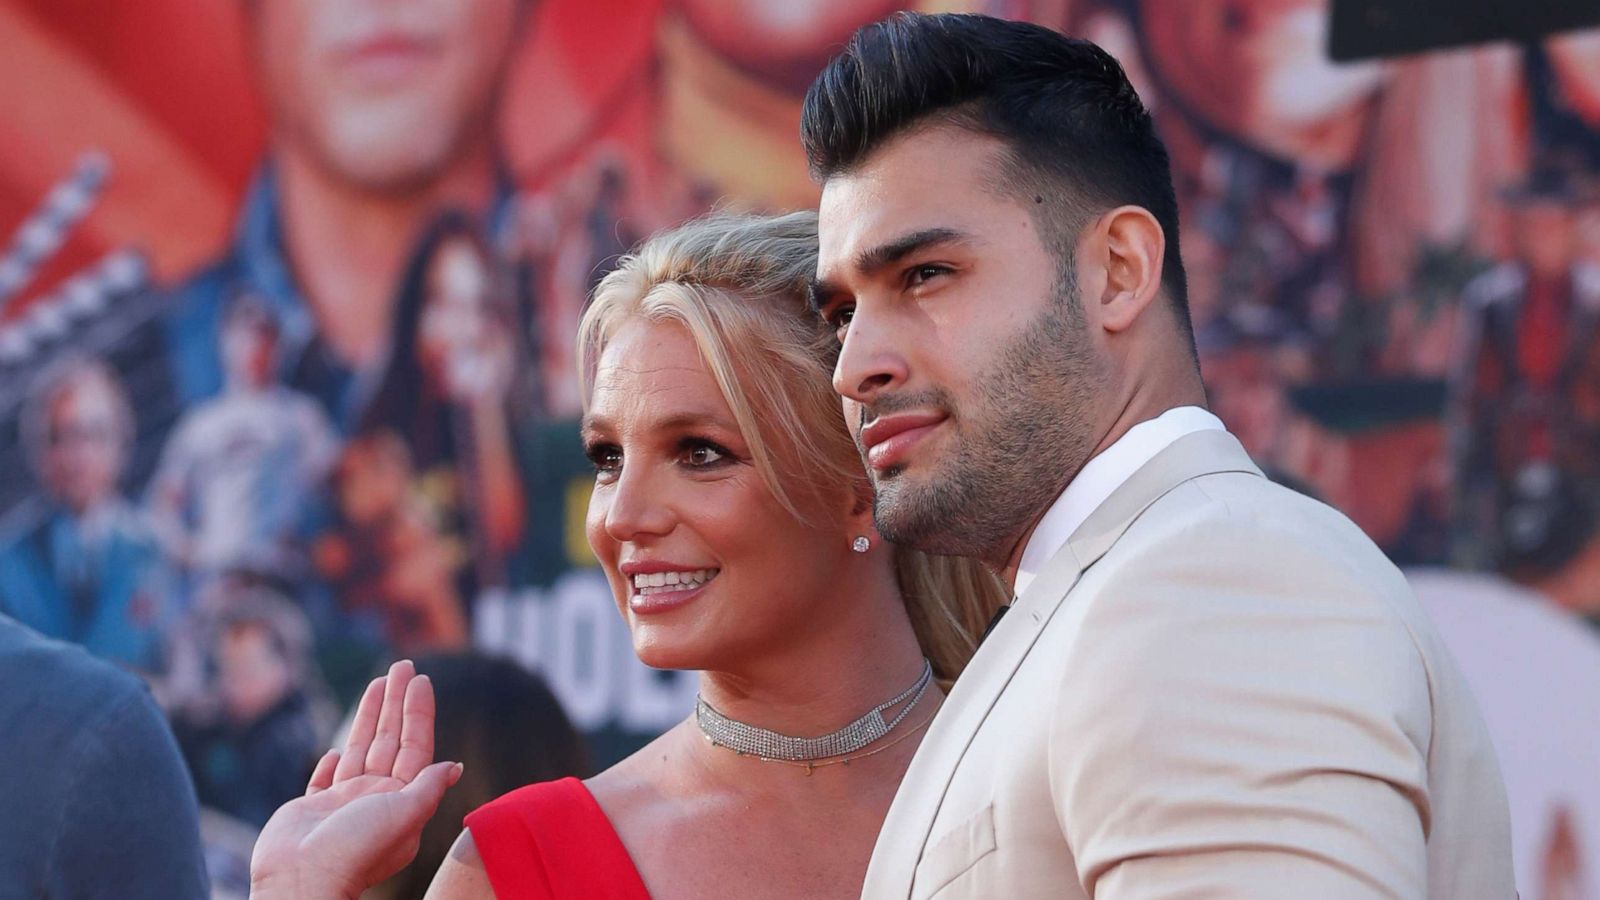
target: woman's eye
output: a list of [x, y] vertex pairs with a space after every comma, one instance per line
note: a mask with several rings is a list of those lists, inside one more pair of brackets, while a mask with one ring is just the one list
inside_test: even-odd
[[594, 467], [597, 480], [602, 482], [612, 480], [620, 470], [622, 465], [622, 455], [619, 448], [607, 446], [597, 446], [585, 452]]
[[713, 465], [726, 458], [726, 454], [716, 447], [705, 444], [699, 444], [689, 448], [685, 454], [685, 462], [692, 467], [698, 468]]

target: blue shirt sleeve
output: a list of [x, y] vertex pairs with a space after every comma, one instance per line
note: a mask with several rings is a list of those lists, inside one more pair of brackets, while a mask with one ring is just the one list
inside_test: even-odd
[[208, 894], [194, 790], [169, 727], [143, 685], [84, 725], [79, 737], [62, 753], [61, 762], [69, 774], [49, 863], [52, 899], [87, 900], [112, 897], [129, 900], [204, 900]]

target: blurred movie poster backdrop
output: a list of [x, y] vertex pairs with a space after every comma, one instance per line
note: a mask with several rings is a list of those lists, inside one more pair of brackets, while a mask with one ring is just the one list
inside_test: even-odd
[[[1545, 716], [1497, 733], [1515, 800], [1524, 895], [1600, 896], [1600, 814], [1591, 741], [1567, 741], [1569, 723], [1597, 721], [1599, 651], [1582, 622], [1600, 607], [1600, 32], [1337, 66], [1327, 60], [1324, 0], [821, 0], [143, 0], [0, 0], [0, 595], [0, 611], [145, 674], [170, 713], [208, 808], [256, 827], [298, 787], [336, 720], [380, 664], [395, 656], [476, 649], [541, 672], [603, 765], [677, 721], [692, 705], [694, 676], [642, 668], [586, 544], [583, 526], [591, 472], [580, 451], [573, 333], [589, 289], [641, 236], [716, 205], [773, 211], [816, 203], [797, 140], [798, 107], [810, 79], [853, 29], [903, 7], [1028, 19], [1100, 42], [1125, 64], [1171, 149], [1196, 335], [1213, 406], [1270, 475], [1341, 508], [1427, 587], [1468, 673], [1481, 669], [1486, 716]], [[1469, 611], [1478, 601], [1538, 620], [1521, 630]]]

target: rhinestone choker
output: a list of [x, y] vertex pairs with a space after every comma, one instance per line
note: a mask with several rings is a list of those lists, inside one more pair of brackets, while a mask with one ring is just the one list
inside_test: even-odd
[[[728, 718], [697, 696], [696, 723], [710, 743], [746, 755], [777, 761], [806, 762], [853, 753], [882, 738], [895, 728], [920, 701], [932, 680], [931, 662], [925, 659], [923, 671], [916, 682], [899, 695], [875, 707], [856, 720], [836, 731], [816, 737], [794, 737]], [[884, 710], [903, 702], [907, 704], [891, 718], [885, 719]]]

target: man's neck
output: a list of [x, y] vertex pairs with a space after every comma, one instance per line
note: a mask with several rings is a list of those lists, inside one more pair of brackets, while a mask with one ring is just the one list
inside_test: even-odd
[[1204, 392], [1196, 373], [1193, 378], [1185, 377], [1166, 383], [1177, 386], [1158, 391], [1137, 390], [1109, 419], [1094, 447], [1075, 467], [1063, 474], [1058, 488], [1040, 508], [1031, 511], [1020, 534], [1012, 543], [1002, 565], [990, 567], [1010, 590], [1015, 590], [1018, 571], [1029, 543], [1045, 516], [1086, 464], [1117, 442], [1136, 425], [1156, 418], [1171, 409], [1186, 406], [1206, 407]]
[[293, 147], [279, 148], [276, 159], [283, 245], [286, 256], [317, 325], [317, 331], [337, 359], [355, 369], [374, 365], [380, 360], [389, 340], [391, 315], [401, 271], [427, 218], [443, 207], [456, 206], [480, 214], [493, 202], [495, 167], [492, 148], [486, 144], [461, 157], [436, 178], [411, 190], [389, 192], [369, 189], [340, 180]]

